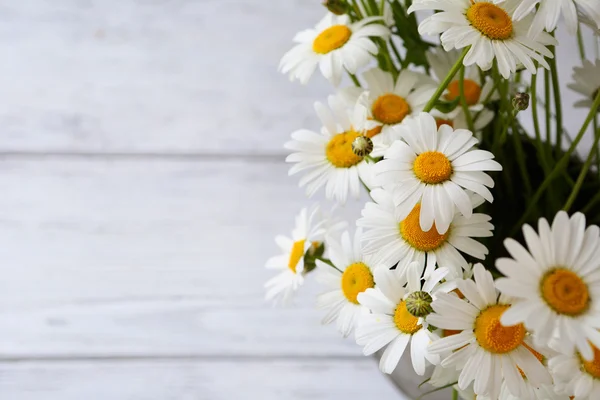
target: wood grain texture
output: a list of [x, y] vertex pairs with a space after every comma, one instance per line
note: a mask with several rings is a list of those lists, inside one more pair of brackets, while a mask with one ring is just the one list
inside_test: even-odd
[[0, 395], [3, 399], [18, 400], [79, 400], [83, 399], [124, 400], [234, 400], [238, 399], [275, 400], [325, 400], [402, 399], [383, 375], [379, 374], [372, 359], [360, 359], [348, 361], [297, 362], [293, 361], [259, 362], [230, 361], [214, 362], [185, 362], [181, 361], [101, 363], [78, 362], [64, 363], [30, 363], [10, 365], [0, 365]]
[[[332, 327], [322, 327], [319, 322], [322, 314], [314, 309], [315, 295], [321, 289], [310, 279], [295, 309], [273, 309], [263, 302], [263, 284], [273, 273], [262, 268], [267, 257], [277, 251], [273, 238], [275, 234], [289, 232], [295, 213], [308, 203], [293, 178], [288, 179], [284, 162], [200, 161], [88, 161], [84, 159], [50, 160], [5, 161], [0, 164], [0, 185], [4, 193], [0, 198], [0, 256], [5, 262], [0, 263], [0, 332], [0, 357], [147, 355], [319, 355], [359, 355], [360, 351], [351, 339], [342, 340]], [[341, 213], [356, 219], [362, 203], [352, 201]]]

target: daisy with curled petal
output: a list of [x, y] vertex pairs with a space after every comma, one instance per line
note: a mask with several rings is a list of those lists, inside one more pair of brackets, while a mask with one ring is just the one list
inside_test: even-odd
[[411, 212], [417, 203], [421, 203], [420, 220], [421, 229], [428, 232], [434, 224], [442, 235], [447, 231], [454, 216], [454, 205], [466, 219], [472, 215], [472, 205], [466, 190], [471, 190], [492, 203], [493, 197], [487, 187], [494, 187], [494, 181], [483, 171], [498, 171], [502, 169], [499, 163], [493, 160], [494, 156], [491, 152], [472, 148], [478, 141], [470, 131], [462, 129], [455, 130], [444, 124], [438, 128], [434, 117], [427, 113], [420, 113], [419, 116], [407, 118], [403, 124], [396, 128], [404, 141], [395, 141], [385, 154], [385, 159], [377, 163], [373, 169], [380, 186], [391, 185], [395, 188], [394, 202], [398, 208], [397, 212], [402, 219]]
[[587, 60], [583, 60], [583, 65], [580, 67], [574, 67], [572, 78], [576, 82], [567, 84], [569, 88], [584, 95], [585, 98], [576, 102], [574, 107], [585, 108], [591, 108], [592, 105], [595, 98], [598, 94], [600, 90], [600, 59], [596, 59], [594, 64]]
[[352, 241], [348, 231], [343, 232], [340, 242], [330, 237], [326, 238], [326, 247], [333, 267], [320, 260], [316, 260], [317, 270], [317, 279], [330, 290], [318, 296], [316, 307], [329, 310], [322, 323], [327, 324], [336, 321], [338, 330], [345, 338], [352, 332], [360, 315], [365, 313], [366, 309], [358, 303], [357, 296], [366, 290], [374, 287], [373, 271], [375, 267], [372, 257], [363, 254], [360, 241], [362, 234], [361, 229], [357, 229]]
[[578, 29], [578, 24], [577, 5], [585, 10], [595, 21], [600, 28], [600, 3], [596, 0], [522, 0], [514, 12], [513, 16], [516, 20], [520, 20], [535, 10], [535, 15], [531, 24], [529, 31], [530, 36], [534, 37], [545, 29], [548, 32], [552, 32], [557, 26], [560, 15], [562, 14], [566, 23], [567, 29], [570, 34], [575, 34]]
[[522, 0], [508, 0], [500, 2], [496, 0], [415, 0], [408, 11], [429, 10], [441, 10], [419, 24], [419, 33], [434, 35], [441, 34], [441, 44], [446, 51], [453, 49], [470, 48], [463, 61], [464, 66], [476, 64], [483, 70], [490, 70], [496, 58], [500, 74], [506, 79], [517, 70], [520, 63], [534, 75], [537, 70], [534, 60], [549, 70], [549, 66], [544, 57], [554, 57], [545, 45], [558, 44], [553, 37], [543, 31], [536, 37], [529, 36], [528, 32], [533, 16], [528, 16], [519, 21], [513, 20], [511, 16]]
[[456, 285], [466, 299], [461, 299], [454, 294], [440, 293], [431, 305], [435, 312], [428, 315], [426, 319], [428, 323], [442, 329], [460, 330], [461, 333], [442, 338], [429, 345], [429, 351], [434, 354], [452, 354], [441, 361], [442, 367], [453, 367], [461, 370], [458, 380], [458, 386], [464, 390], [473, 382], [476, 396], [488, 396], [494, 400], [499, 397], [503, 381], [505, 381], [508, 389], [512, 394], [518, 397], [527, 392], [525, 378], [536, 386], [552, 383], [549, 373], [533, 352], [527, 337], [527, 332], [523, 324], [504, 326], [499, 322], [502, 316], [510, 306], [510, 298], [503, 295], [499, 298], [491, 273], [480, 264], [474, 266], [474, 280], [459, 280]]
[[353, 113], [349, 113], [344, 104], [336, 97], [330, 96], [329, 101], [330, 109], [320, 103], [315, 103], [315, 109], [323, 124], [321, 133], [305, 130], [298, 130], [292, 134], [292, 141], [286, 143], [284, 147], [294, 152], [286, 158], [287, 162], [296, 163], [289, 170], [290, 175], [302, 172], [306, 173], [300, 180], [300, 187], [306, 186], [306, 192], [309, 197], [315, 194], [318, 189], [325, 186], [327, 199], [336, 199], [338, 203], [345, 203], [349, 194], [357, 199], [360, 194], [360, 180], [370, 188], [371, 169], [372, 165], [363, 157], [355, 154], [352, 148], [352, 141], [366, 132], [370, 122], [366, 118], [367, 109], [358, 104], [354, 107]]
[[444, 268], [437, 269], [423, 282], [420, 277], [421, 266], [416, 263], [412, 263], [405, 278], [398, 270], [390, 270], [383, 268], [378, 268], [375, 272], [375, 278], [376, 288], [367, 290], [358, 295], [358, 301], [364, 306], [371, 310], [372, 314], [362, 315], [356, 330], [356, 343], [364, 347], [362, 352], [366, 355], [370, 355], [386, 346], [380, 361], [380, 370], [385, 373], [392, 373], [396, 367], [409, 342], [411, 347], [410, 351], [413, 368], [418, 375], [424, 375], [428, 363], [434, 364], [439, 362], [438, 356], [432, 356], [426, 351], [430, 341], [430, 336], [423, 318], [430, 310], [429, 304], [438, 294], [444, 290], [440, 282], [446, 275], [448, 270]]
[[534, 332], [536, 341], [541, 344], [547, 344], [554, 339], [558, 340], [561, 350], [571, 354], [576, 348], [587, 361], [593, 359], [594, 353], [591, 344], [600, 347], [600, 293], [600, 228], [594, 225], [586, 228], [585, 215], [576, 212], [570, 219], [565, 211], [561, 211], [556, 215], [551, 228], [546, 219], [540, 218], [538, 226], [538, 235], [530, 225], [523, 225], [523, 232], [528, 250], [513, 239], [506, 239], [504, 243], [512, 258], [502, 258], [497, 260], [496, 267], [507, 277], [498, 279], [497, 286], [502, 292], [518, 299], [510, 310], [503, 315], [502, 322], [508, 325], [518, 323], [523, 323]]
[[[273, 300], [275, 304], [281, 303], [285, 305], [289, 304], [293, 294], [303, 284], [305, 271], [304, 264], [304, 256], [311, 249], [319, 246], [328, 230], [329, 221], [321, 215], [319, 207], [315, 205], [309, 209], [303, 208], [295, 219], [295, 227], [292, 232], [291, 238], [281, 235], [276, 236], [275, 240], [283, 254], [269, 258], [265, 267], [269, 269], [282, 270], [279, 274], [266, 282], [265, 287], [267, 292], [265, 297], [267, 301]], [[332, 224], [332, 232], [340, 228], [340, 224]]]
[[572, 353], [568, 355], [564, 354], [557, 354], [548, 361], [549, 367], [557, 387], [563, 391], [568, 396], [574, 397], [578, 400], [595, 400], [600, 398], [600, 349], [593, 345], [593, 360], [587, 361], [582, 358], [580, 354]]
[[[463, 252], [479, 259], [484, 259], [488, 252], [487, 248], [472, 238], [492, 236], [493, 225], [489, 222], [492, 218], [487, 215], [476, 213], [467, 219], [456, 211], [449, 227], [444, 234], [440, 234], [435, 225], [428, 231], [422, 231], [419, 221], [421, 205], [417, 204], [409, 214], [402, 219], [399, 215], [392, 199], [392, 193], [382, 188], [371, 191], [372, 203], [367, 203], [362, 211], [362, 217], [357, 221], [357, 225], [367, 229], [363, 234], [363, 251], [367, 254], [374, 254], [376, 263], [390, 267], [397, 264], [397, 270], [400, 274], [404, 274], [410, 262], [416, 261], [422, 266], [426, 263], [425, 277], [429, 275], [436, 265], [448, 268], [449, 272], [448, 278], [462, 277], [462, 270], [468, 268], [467, 262], [459, 251]], [[482, 199], [478, 196], [472, 195], [469, 200], [474, 207], [482, 203]]]
[[315, 27], [298, 33], [294, 38], [297, 45], [285, 54], [281, 60], [279, 69], [283, 73], [289, 73], [291, 81], [298, 79], [303, 84], [307, 83], [318, 65], [323, 75], [336, 86], [340, 84], [344, 69], [353, 74], [359, 69], [367, 65], [374, 55], [378, 54], [378, 48], [370, 38], [377, 37], [387, 39], [391, 33], [387, 27], [375, 22], [380, 21], [383, 17], [370, 17], [351, 23], [347, 15], [338, 16], [329, 12]]
[[407, 117], [420, 113], [432, 95], [437, 86], [430, 78], [423, 74], [408, 70], [402, 70], [395, 82], [391, 73], [386, 72], [378, 68], [374, 68], [365, 72], [362, 76], [366, 84], [365, 89], [354, 87], [342, 89], [338, 94], [346, 103], [354, 105], [357, 101], [367, 109], [367, 118], [372, 124], [367, 135], [373, 138], [374, 149], [371, 155], [375, 157], [381, 157], [385, 151], [398, 136], [393, 129]]

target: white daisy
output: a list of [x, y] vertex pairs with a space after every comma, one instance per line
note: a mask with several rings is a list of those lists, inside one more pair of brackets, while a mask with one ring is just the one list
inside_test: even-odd
[[574, 354], [568, 355], [560, 354], [553, 357], [548, 361], [549, 367], [557, 387], [559, 389], [565, 392], [567, 396], [575, 396], [575, 400], [595, 400], [600, 399], [600, 350], [595, 346], [593, 346], [593, 360], [587, 361], [578, 354]]
[[531, 226], [523, 225], [523, 232], [529, 251], [513, 239], [506, 239], [504, 243], [512, 258], [502, 258], [496, 261], [496, 266], [506, 277], [498, 280], [497, 285], [502, 292], [518, 299], [513, 306], [502, 318], [502, 322], [507, 325], [524, 322], [527, 327], [534, 332], [537, 343], [549, 344], [555, 332], [562, 351], [570, 353], [577, 349], [586, 359], [591, 360], [594, 355], [590, 342], [600, 348], [600, 334], [597, 330], [600, 326], [600, 228], [593, 225], [586, 229], [585, 215], [576, 212], [569, 220], [568, 214], [562, 211], [556, 215], [551, 228], [545, 218], [541, 218], [538, 225], [539, 237]]
[[591, 108], [594, 100], [600, 90], [600, 59], [596, 59], [594, 64], [587, 60], [583, 60], [583, 67], [574, 67], [572, 78], [576, 82], [566, 85], [571, 89], [584, 95], [585, 98], [576, 102], [574, 107], [587, 108]]
[[297, 45], [285, 54], [281, 60], [279, 69], [283, 73], [289, 73], [291, 81], [298, 79], [303, 84], [307, 83], [318, 64], [323, 75], [335, 85], [339, 85], [344, 69], [350, 73], [354, 74], [361, 68], [367, 65], [378, 52], [378, 48], [370, 38], [374, 37], [389, 38], [390, 32], [388, 28], [376, 22], [381, 21], [382, 17], [368, 17], [351, 24], [348, 15], [339, 16], [329, 13], [316, 25], [315, 29], [308, 29], [300, 32], [293, 38]]
[[420, 224], [423, 231], [429, 231], [434, 223], [441, 234], [446, 232], [454, 215], [454, 204], [467, 219], [472, 215], [472, 205], [465, 189], [472, 190], [492, 203], [493, 197], [487, 187], [494, 187], [494, 182], [484, 171], [498, 171], [502, 169], [499, 163], [493, 160], [494, 156], [491, 152], [472, 148], [478, 141], [470, 131], [462, 129], [455, 130], [445, 124], [438, 127], [433, 116], [427, 113], [421, 113], [416, 117], [407, 118], [397, 129], [404, 141], [395, 141], [385, 154], [385, 159], [377, 163], [374, 168], [377, 181], [381, 186], [392, 185], [395, 189], [394, 201], [398, 208], [397, 212], [402, 219], [411, 212], [417, 203], [421, 202]]
[[306, 186], [307, 195], [311, 198], [321, 186], [326, 186], [326, 198], [335, 199], [340, 203], [345, 203], [349, 194], [358, 199], [360, 192], [360, 181], [370, 186], [370, 182], [372, 164], [369, 164], [366, 158], [357, 155], [353, 152], [352, 143], [356, 138], [368, 130], [369, 122], [366, 117], [367, 110], [358, 103], [350, 115], [341, 101], [333, 96], [329, 96], [329, 103], [331, 110], [319, 102], [315, 103], [315, 109], [324, 126], [319, 133], [303, 129], [292, 133], [292, 141], [286, 143], [284, 147], [293, 151], [285, 160], [296, 164], [290, 168], [289, 175], [305, 172], [299, 183], [301, 187]]
[[500, 3], [496, 0], [415, 0], [410, 8], [409, 12], [420, 10], [441, 10], [426, 19], [419, 25], [419, 33], [433, 35], [442, 34], [440, 39], [445, 50], [465, 48], [471, 46], [463, 62], [465, 66], [476, 64], [483, 70], [489, 70], [493, 64], [493, 59], [497, 60], [499, 71], [504, 78], [508, 79], [511, 73], [516, 72], [520, 63], [534, 75], [537, 71], [534, 60], [549, 70], [549, 66], [544, 57], [553, 58], [552, 54], [544, 45], [557, 43], [555, 39], [544, 31], [534, 38], [527, 33], [531, 23], [532, 15], [526, 17], [519, 21], [513, 20], [511, 16], [522, 0], [507, 0]]
[[317, 279], [330, 290], [318, 296], [317, 303], [318, 308], [330, 309], [324, 319], [322, 323], [327, 324], [337, 320], [337, 329], [345, 338], [352, 332], [361, 313], [367, 311], [358, 303], [357, 296], [369, 288], [374, 288], [373, 270], [375, 266], [371, 257], [363, 254], [360, 241], [362, 234], [361, 230], [357, 228], [353, 242], [347, 230], [342, 234], [340, 242], [330, 237], [326, 238], [326, 247], [333, 266], [329, 265], [317, 259]]
[[371, 310], [372, 314], [362, 315], [356, 330], [356, 340], [359, 345], [364, 346], [363, 353], [369, 355], [387, 346], [380, 360], [380, 370], [385, 373], [392, 373], [396, 367], [409, 342], [411, 342], [410, 354], [415, 372], [420, 375], [424, 375], [428, 362], [434, 364], [439, 363], [439, 357], [430, 355], [426, 350], [431, 340], [423, 317], [431, 310], [428, 303], [444, 290], [440, 282], [449, 271], [444, 268], [436, 269], [426, 281], [422, 282], [420, 275], [422, 268], [418, 263], [412, 263], [408, 269], [406, 277], [397, 270], [389, 270], [381, 267], [375, 271], [376, 289], [369, 289], [358, 295], [359, 303]]
[[521, 20], [535, 10], [535, 14], [528, 33], [533, 37], [544, 30], [551, 33], [557, 27], [559, 18], [562, 12], [569, 33], [574, 34], [578, 31], [578, 23], [577, 6], [581, 7], [594, 20], [600, 28], [600, 3], [596, 0], [522, 0], [520, 5], [514, 11], [513, 18], [517, 20]]
[[[281, 235], [276, 236], [275, 240], [283, 254], [269, 258], [265, 267], [269, 269], [281, 270], [280, 273], [265, 283], [267, 301], [273, 300], [275, 304], [281, 303], [285, 305], [289, 304], [295, 291], [303, 284], [305, 272], [304, 257], [308, 250], [319, 248], [328, 230], [329, 221], [321, 215], [318, 206], [314, 206], [309, 209], [303, 208], [295, 219], [295, 227], [292, 232], [291, 238]], [[341, 228], [340, 224], [333, 224], [330, 228], [331, 233]]]
[[435, 312], [426, 317], [428, 323], [442, 329], [462, 330], [461, 333], [440, 339], [429, 345], [429, 351], [434, 354], [452, 354], [442, 360], [441, 365], [445, 367], [454, 367], [461, 370], [457, 385], [464, 390], [474, 381], [474, 392], [479, 396], [488, 396], [496, 400], [500, 394], [503, 380], [512, 394], [518, 397], [526, 392], [525, 377], [536, 386], [552, 383], [551, 377], [544, 366], [525, 343], [527, 331], [523, 325], [503, 326], [499, 320], [510, 306], [510, 299], [505, 296], [498, 296], [491, 273], [485, 270], [480, 263], [474, 267], [474, 280], [462, 280], [457, 282], [458, 288], [465, 298], [464, 300], [453, 294], [439, 293], [437, 299], [433, 301], [432, 306]]
[[391, 74], [378, 68], [374, 68], [365, 72], [362, 76], [366, 83], [365, 88], [350, 87], [341, 90], [338, 95], [348, 104], [353, 106], [357, 101], [368, 110], [367, 117], [373, 123], [368, 135], [373, 138], [374, 149], [372, 153], [372, 157], [380, 157], [394, 140], [399, 136], [394, 132], [394, 128], [408, 116], [420, 113], [433, 94], [437, 86], [431, 79], [422, 74], [408, 70], [402, 70], [395, 82]]
[[[543, 385], [537, 388], [526, 382], [527, 387], [526, 394], [519, 397], [512, 395], [508, 389], [505, 381], [503, 381], [499, 396], [497, 400], [570, 400], [569, 396], [557, 394], [553, 388], [553, 385]], [[452, 386], [457, 390], [461, 399], [466, 400], [493, 400], [487, 396], [479, 396], [475, 395], [472, 385], [465, 390], [461, 390], [457, 385]]]
[[[484, 102], [499, 99], [497, 91], [494, 91], [494, 83], [490, 76], [483, 78], [478, 68], [474, 66], [465, 67], [464, 89], [466, 102], [473, 119], [475, 131], [479, 131], [487, 126], [494, 116], [494, 111], [484, 107]], [[460, 52], [457, 50], [446, 51], [438, 47], [428, 51], [426, 54], [428, 61], [437, 80], [440, 82], [444, 79], [460, 56]], [[438, 124], [445, 123], [456, 129], [468, 129], [466, 118], [460, 105], [452, 112], [445, 115], [441, 114], [436, 110], [432, 112]], [[444, 96], [446, 100], [453, 101], [460, 97], [460, 89], [459, 78], [457, 75], [454, 80], [450, 82]]]
[[[374, 254], [377, 263], [389, 267], [397, 264], [397, 269], [401, 274], [405, 273], [407, 267], [410, 262], [416, 261], [421, 265], [427, 264], [425, 275], [429, 275], [436, 265], [450, 269], [449, 278], [456, 278], [462, 276], [462, 269], [468, 268], [467, 262], [458, 250], [479, 259], [484, 259], [488, 252], [487, 247], [471, 238], [492, 236], [493, 225], [488, 221], [492, 219], [488, 215], [477, 213], [467, 219], [458, 213], [454, 213], [450, 226], [444, 234], [440, 234], [434, 225], [429, 231], [422, 231], [419, 221], [421, 205], [417, 204], [409, 214], [404, 218], [400, 216], [393, 202], [391, 193], [383, 188], [373, 190], [370, 194], [374, 202], [366, 204], [362, 212], [362, 217], [357, 221], [357, 225], [368, 229], [363, 235], [364, 246], [363, 251], [367, 254]], [[482, 200], [479, 196], [472, 196], [469, 201], [475, 206], [481, 204]]]

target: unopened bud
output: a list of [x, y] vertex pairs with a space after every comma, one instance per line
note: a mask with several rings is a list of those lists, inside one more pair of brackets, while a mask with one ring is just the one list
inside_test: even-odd
[[324, 0], [323, 5], [332, 13], [338, 15], [342, 15], [347, 13], [348, 7], [348, 6], [345, 0]]
[[409, 313], [417, 318], [424, 317], [430, 314], [433, 310], [431, 306], [432, 298], [430, 294], [424, 291], [418, 291], [412, 293], [407, 297], [406, 302], [406, 307]]
[[369, 155], [373, 149], [373, 143], [371, 139], [366, 136], [357, 136], [352, 143], [352, 150], [355, 155], [362, 157]]
[[522, 111], [526, 110], [529, 106], [530, 97], [528, 93], [520, 92], [515, 95], [512, 100], [512, 104], [514, 109], [518, 111]]

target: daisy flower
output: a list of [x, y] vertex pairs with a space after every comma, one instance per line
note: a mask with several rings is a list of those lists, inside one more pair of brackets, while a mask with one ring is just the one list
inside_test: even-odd
[[419, 24], [419, 33], [433, 35], [441, 34], [441, 43], [445, 50], [465, 48], [471, 46], [463, 62], [465, 66], [476, 64], [483, 70], [489, 70], [496, 58], [500, 74], [506, 79], [517, 70], [520, 63], [534, 75], [537, 70], [534, 60], [549, 70], [549, 66], [544, 57], [553, 58], [552, 54], [545, 45], [557, 43], [555, 39], [544, 31], [534, 38], [527, 33], [533, 16], [528, 16], [519, 21], [513, 20], [511, 16], [522, 0], [507, 0], [500, 3], [496, 0], [415, 0], [408, 11], [427, 10], [441, 10]]
[[351, 23], [347, 15], [338, 16], [329, 12], [314, 28], [299, 32], [294, 38], [297, 45], [285, 54], [281, 60], [279, 69], [283, 73], [289, 73], [290, 80], [298, 79], [303, 84], [307, 83], [318, 65], [323, 75], [336, 86], [340, 83], [344, 70], [354, 74], [361, 68], [367, 65], [378, 52], [378, 48], [370, 38], [375, 37], [387, 39], [391, 33], [387, 27], [375, 22], [381, 21], [382, 17], [368, 17], [354, 23]]
[[374, 149], [371, 155], [375, 157], [381, 157], [392, 141], [398, 138], [393, 129], [407, 117], [420, 113], [431, 97], [437, 86], [431, 79], [422, 74], [408, 70], [402, 70], [395, 82], [391, 74], [378, 68], [374, 68], [365, 72], [362, 76], [366, 84], [366, 91], [361, 88], [353, 87], [342, 89], [338, 95], [348, 104], [354, 105], [357, 101], [367, 109], [367, 118], [372, 124], [369, 133], [373, 141]]
[[591, 108], [594, 100], [600, 90], [600, 59], [596, 59], [594, 64], [587, 60], [583, 60], [583, 67], [574, 67], [574, 72], [572, 76], [575, 83], [569, 83], [567, 86], [571, 89], [584, 95], [585, 98], [576, 102], [574, 107], [585, 108]]
[[265, 299], [276, 304], [281, 303], [285, 305], [289, 304], [294, 293], [303, 284], [305, 271], [304, 264], [304, 257], [307, 252], [320, 246], [327, 231], [334, 232], [343, 226], [329, 221], [321, 215], [318, 206], [314, 206], [309, 209], [303, 208], [295, 219], [295, 227], [292, 232], [291, 238], [281, 235], [276, 236], [275, 241], [283, 253], [269, 259], [266, 264], [266, 268], [270, 269], [281, 270], [280, 273], [265, 283], [266, 293]]
[[343, 232], [340, 242], [329, 237], [326, 240], [326, 247], [333, 266], [326, 264], [320, 260], [316, 260], [317, 270], [317, 279], [329, 288], [329, 291], [318, 296], [317, 303], [318, 308], [330, 309], [322, 321], [325, 325], [337, 320], [337, 329], [346, 338], [355, 327], [359, 316], [367, 310], [358, 303], [357, 296], [366, 290], [374, 287], [373, 271], [375, 266], [371, 256], [363, 255], [360, 241], [362, 234], [361, 230], [357, 229], [352, 241], [348, 231]]
[[[478, 259], [484, 259], [488, 252], [487, 248], [472, 238], [477, 237], [487, 237], [492, 236], [493, 225], [489, 222], [492, 218], [487, 215], [478, 213], [474, 214], [470, 218], [466, 218], [458, 212], [454, 213], [449, 228], [444, 234], [440, 234], [435, 225], [428, 231], [422, 230], [419, 221], [419, 217], [421, 210], [421, 204], [415, 205], [412, 211], [405, 217], [400, 216], [394, 204], [391, 193], [387, 189], [378, 188], [370, 192], [373, 202], [367, 203], [362, 211], [362, 217], [357, 221], [357, 225], [368, 229], [363, 234], [363, 251], [367, 254], [374, 254], [376, 262], [389, 268], [397, 263], [397, 270], [400, 274], [404, 274], [409, 263], [415, 261], [422, 266], [427, 263], [425, 275], [429, 275], [436, 265], [449, 268], [449, 277], [454, 278], [462, 276], [462, 270], [468, 268], [468, 264], [464, 257], [460, 254], [459, 250]], [[481, 204], [482, 200], [479, 196], [470, 196], [470, 202], [475, 206]]]
[[385, 159], [376, 164], [374, 172], [380, 186], [391, 185], [395, 188], [394, 202], [398, 207], [398, 213], [402, 219], [411, 212], [417, 203], [421, 203], [420, 224], [423, 231], [428, 231], [435, 224], [439, 233], [446, 233], [454, 216], [454, 204], [467, 219], [472, 215], [472, 205], [466, 190], [471, 190], [492, 203], [493, 197], [487, 187], [494, 187], [494, 182], [484, 171], [498, 171], [502, 169], [499, 163], [493, 160], [494, 156], [491, 152], [472, 148], [478, 141], [470, 131], [462, 129], [455, 130], [445, 124], [438, 128], [434, 117], [427, 113], [421, 113], [415, 117], [408, 118], [397, 129], [404, 141], [396, 140], [385, 154]]
[[[497, 92], [493, 90], [494, 86], [493, 80], [489, 77], [483, 78], [478, 68], [474, 66], [465, 67], [464, 87], [465, 99], [472, 116], [476, 131], [481, 130], [490, 123], [494, 116], [494, 112], [484, 107], [484, 102], [498, 99], [499, 97]], [[460, 52], [457, 50], [446, 51], [440, 48], [434, 48], [426, 53], [427, 59], [438, 82], [442, 82], [460, 56]], [[434, 115], [438, 124], [445, 123], [456, 129], [459, 128], [466, 129], [467, 125], [466, 118], [461, 107], [457, 107], [452, 113], [445, 115]], [[460, 88], [459, 77], [450, 82], [444, 96], [446, 100], [453, 101], [460, 97]]]
[[539, 220], [538, 235], [530, 225], [523, 225], [523, 233], [529, 251], [513, 239], [506, 239], [504, 243], [512, 258], [502, 258], [496, 261], [496, 266], [506, 277], [498, 280], [497, 285], [502, 292], [518, 299], [510, 310], [503, 315], [502, 322], [507, 325], [523, 323], [534, 332], [536, 341], [541, 344], [548, 344], [552, 338], [558, 340], [561, 350], [568, 354], [574, 352], [576, 348], [586, 360], [593, 360], [594, 352], [590, 343], [600, 348], [600, 301], [600, 228], [593, 225], [586, 229], [585, 215], [576, 212], [570, 219], [566, 212], [561, 211], [556, 215], [551, 228], [544, 217]]
[[434, 364], [439, 362], [439, 357], [430, 355], [426, 350], [430, 342], [430, 338], [426, 323], [423, 318], [432, 310], [429, 305], [435, 296], [443, 290], [440, 280], [444, 278], [448, 271], [444, 268], [436, 269], [424, 283], [420, 277], [421, 267], [416, 263], [412, 263], [408, 269], [406, 278], [397, 270], [389, 270], [381, 267], [375, 271], [376, 289], [369, 289], [358, 295], [358, 302], [371, 310], [372, 314], [362, 316], [356, 331], [356, 340], [359, 345], [364, 346], [363, 354], [370, 355], [386, 346], [380, 361], [380, 368], [382, 372], [390, 374], [396, 367], [409, 342], [412, 342], [410, 351], [413, 368], [418, 375], [424, 375], [428, 362]]
[[309, 197], [315, 194], [318, 189], [325, 186], [327, 199], [336, 199], [339, 203], [345, 203], [349, 194], [358, 199], [360, 192], [360, 180], [370, 187], [370, 182], [372, 164], [368, 163], [366, 158], [356, 155], [351, 147], [354, 140], [368, 130], [369, 122], [366, 117], [367, 110], [357, 103], [351, 115], [346, 109], [343, 103], [334, 96], [330, 96], [329, 101], [330, 109], [319, 102], [315, 103], [315, 109], [324, 126], [319, 133], [303, 129], [292, 133], [292, 141], [286, 143], [284, 147], [294, 152], [286, 158], [287, 162], [296, 163], [289, 170], [290, 175], [302, 172], [306, 173], [300, 180], [300, 187], [306, 186], [306, 192]]
[[545, 29], [548, 32], [552, 32], [557, 27], [559, 18], [562, 12], [569, 34], [575, 34], [578, 29], [578, 23], [577, 6], [581, 7], [596, 23], [600, 28], [600, 3], [596, 0], [522, 0], [514, 12], [513, 18], [517, 20], [521, 20], [535, 10], [537, 5], [539, 4], [530, 27], [529, 32], [530, 36], [534, 37]]
[[551, 372], [557, 387], [566, 393], [567, 396], [574, 396], [578, 400], [595, 400], [600, 398], [600, 350], [595, 346], [593, 346], [593, 360], [587, 361], [582, 358], [580, 354], [573, 353], [569, 355], [559, 354], [551, 358], [548, 363]]
[[452, 354], [442, 360], [441, 365], [445, 367], [453, 367], [461, 370], [458, 381], [459, 388], [464, 390], [474, 381], [474, 391], [478, 396], [488, 396], [492, 399], [497, 399], [500, 394], [502, 384], [504, 380], [509, 391], [519, 398], [526, 390], [525, 378], [536, 386], [553, 383], [549, 373], [533, 352], [526, 339], [527, 332], [523, 324], [504, 326], [499, 322], [502, 316], [510, 306], [510, 299], [505, 296], [498, 296], [491, 273], [485, 270], [480, 263], [474, 266], [474, 280], [461, 280], [457, 282], [458, 288], [466, 299], [461, 299], [454, 294], [439, 293], [437, 298], [432, 303], [432, 307], [435, 312], [428, 315], [426, 319], [428, 323], [442, 329], [449, 329], [463, 331], [458, 334], [439, 339], [431, 344], [428, 349], [432, 354]]

